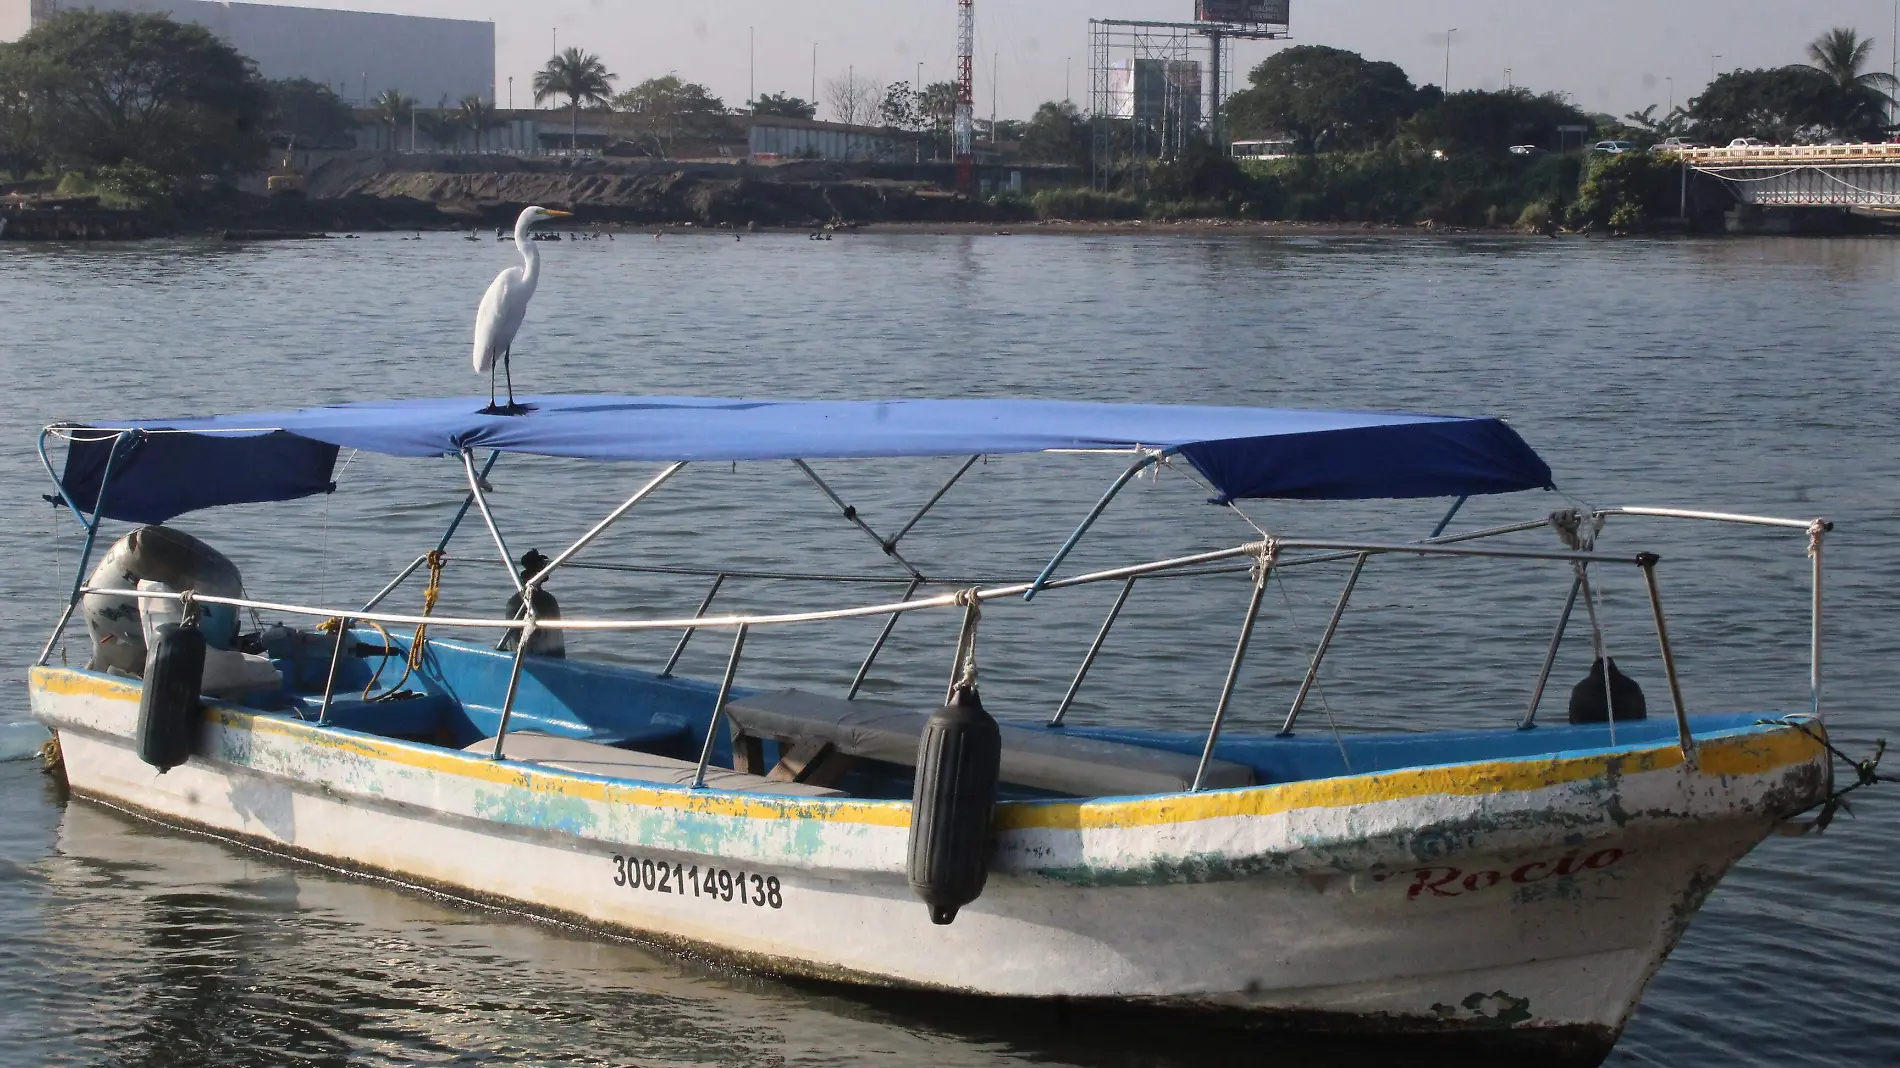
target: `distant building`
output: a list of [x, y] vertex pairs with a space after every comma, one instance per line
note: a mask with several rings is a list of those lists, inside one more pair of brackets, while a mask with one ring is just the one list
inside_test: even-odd
[[62, 10], [76, 8], [161, 14], [205, 27], [255, 62], [266, 79], [304, 78], [331, 86], [347, 101], [360, 106], [385, 89], [397, 89], [426, 107], [451, 106], [468, 94], [494, 102], [495, 32], [491, 22], [208, 0], [0, 0], [0, 40], [13, 40]]
[[808, 158], [840, 161], [915, 162], [932, 158], [930, 135], [880, 127], [861, 126], [777, 116], [757, 115], [748, 118], [747, 150], [750, 157], [763, 160]]

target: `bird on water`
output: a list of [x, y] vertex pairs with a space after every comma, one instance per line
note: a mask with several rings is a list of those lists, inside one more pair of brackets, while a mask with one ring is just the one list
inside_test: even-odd
[[[570, 216], [570, 212], [531, 206], [521, 213], [514, 228], [514, 241], [523, 259], [523, 266], [507, 268], [499, 273], [484, 295], [476, 316], [473, 344], [473, 363], [475, 372], [489, 374], [491, 389], [490, 404], [481, 414], [521, 415], [528, 409], [516, 403], [513, 395], [510, 354], [512, 345], [538, 283], [540, 270], [540, 256], [531, 239], [531, 228], [541, 221]], [[495, 369], [499, 362], [507, 380], [508, 402], [506, 406], [497, 405], [495, 397]]]

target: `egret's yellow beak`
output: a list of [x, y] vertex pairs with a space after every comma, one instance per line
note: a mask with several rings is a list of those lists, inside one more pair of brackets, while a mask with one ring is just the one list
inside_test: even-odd
[[573, 213], [566, 211], [551, 209], [545, 209], [545, 214], [550, 217], [570, 217]]

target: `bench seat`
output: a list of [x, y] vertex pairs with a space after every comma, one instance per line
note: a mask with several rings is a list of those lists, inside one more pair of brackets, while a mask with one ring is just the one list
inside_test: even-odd
[[[1001, 780], [1006, 783], [1075, 797], [1130, 796], [1183, 792], [1192, 788], [1199, 757], [1124, 743], [1073, 736], [1060, 730], [1002, 725]], [[784, 747], [809, 753], [814, 745], [824, 745], [844, 757], [870, 759], [914, 767], [919, 740], [928, 714], [891, 704], [866, 700], [849, 701], [792, 689], [754, 695], [728, 703], [725, 711], [734, 731], [737, 762], [746, 760], [747, 739], [775, 739]], [[1256, 785], [1253, 770], [1244, 764], [1217, 760], [1210, 762], [1204, 786], [1213, 789]], [[789, 777], [786, 767], [774, 770], [772, 778]]]
[[[509, 731], [502, 752], [507, 760], [610, 778], [681, 785], [692, 783], [698, 763], [609, 746], [596, 742], [529, 731]], [[846, 796], [842, 791], [804, 783], [768, 780], [763, 777], [709, 765], [705, 781], [709, 787], [728, 791], [808, 797]], [[487, 755], [493, 751], [494, 739], [490, 737], [463, 748], [465, 752]]]

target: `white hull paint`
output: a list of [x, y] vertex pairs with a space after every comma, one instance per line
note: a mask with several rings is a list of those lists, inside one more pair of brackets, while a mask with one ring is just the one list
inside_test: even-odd
[[1001, 805], [994, 862], [986, 891], [949, 926], [933, 926], [905, 880], [906, 802], [775, 798], [608, 782], [216, 707], [189, 762], [161, 776], [135, 756], [136, 683], [43, 667], [33, 673], [33, 709], [60, 737], [73, 790], [158, 817], [286, 852], [718, 955], [764, 971], [979, 995], [1231, 1010], [1308, 1027], [1479, 1034], [1559, 1047], [1589, 1060], [1605, 1053], [1690, 917], [1721, 876], [1783, 818], [1823, 798], [1829, 786], [1827, 756], [1813, 739], [1789, 728], [1705, 740], [1693, 767], [1673, 748], [1425, 769], [1194, 795]]

